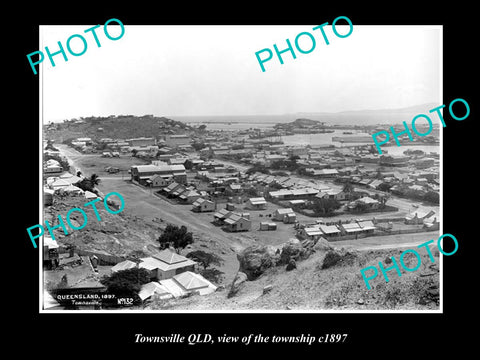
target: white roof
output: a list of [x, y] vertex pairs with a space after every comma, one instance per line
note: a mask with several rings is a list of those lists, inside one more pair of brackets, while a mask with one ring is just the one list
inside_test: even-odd
[[187, 294], [188, 292], [181, 287], [174, 279], [170, 278], [170, 279], [161, 280], [159, 283], [174, 297], [179, 297]]
[[59, 248], [59, 246], [57, 242], [50, 237], [44, 236], [43, 239], [43, 246], [47, 246], [50, 249], [54, 249]]
[[46, 309], [47, 309], [61, 305], [53, 298], [53, 296], [46, 290], [44, 290], [43, 295], [43, 308]]
[[173, 255], [170, 259], [166, 256], [161, 256], [142, 258], [142, 262], [139, 265], [140, 268], [144, 268], [148, 270], [153, 270], [158, 269], [162, 271], [168, 271], [174, 269], [182, 268], [196, 264], [195, 262], [183, 256], [172, 253]]
[[318, 226], [325, 234], [336, 233], [340, 232], [340, 230], [336, 227], [338, 226], [333, 225], [329, 225], [319, 224]]
[[173, 296], [169, 290], [163, 285], [157, 282], [152, 282], [142, 285], [141, 289], [138, 294], [138, 295], [142, 301], [150, 297], [155, 294], [155, 295], [159, 295], [162, 298], [168, 298]]
[[111, 272], [115, 272], [129, 269], [137, 267], [137, 265], [135, 262], [128, 260], [126, 260], [117, 264], [111, 268]]
[[258, 197], [256, 198], [250, 198], [249, 201], [253, 204], [262, 204], [266, 203], [266, 199], [265, 201], [264, 197]]
[[372, 221], [368, 220], [369, 221], [357, 221], [358, 224], [362, 229], [367, 230], [371, 230], [376, 229]]
[[70, 183], [64, 179], [58, 179], [49, 185], [52, 187], [57, 188], [62, 187], [66, 187], [70, 185]]
[[379, 201], [374, 199], [367, 196], [365, 197], [363, 197], [355, 201], [360, 202], [367, 204], [375, 203], [379, 203]]
[[276, 210], [276, 212], [279, 214], [283, 214], [294, 213], [293, 209], [289, 208], [281, 208]]
[[93, 199], [99, 197], [94, 193], [89, 191], [85, 191], [85, 198], [89, 199]]
[[64, 188], [63, 187], [63, 191], [70, 192], [75, 192], [84, 193], [84, 189], [83, 191], [82, 189], [78, 187], [73, 185], [74, 184], [70, 184], [70, 185]]
[[317, 227], [311, 227], [309, 228], [305, 228], [304, 230], [307, 235], [310, 236], [322, 235], [323, 234], [321, 230]]

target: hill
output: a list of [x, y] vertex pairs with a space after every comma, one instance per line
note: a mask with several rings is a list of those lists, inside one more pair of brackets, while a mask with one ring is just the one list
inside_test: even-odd
[[[367, 290], [359, 270], [367, 266], [378, 266], [379, 261], [385, 264], [385, 259], [394, 256], [397, 260], [403, 251], [398, 249], [384, 250], [354, 251], [347, 250], [349, 257], [328, 268], [322, 268], [327, 251], [318, 251], [304, 261], [298, 262], [295, 270], [287, 271], [284, 266], [271, 268], [255, 280], [245, 282], [243, 287], [234, 297], [228, 297], [229, 286], [208, 296], [194, 296], [183, 299], [167, 300], [154, 300], [145, 308], [150, 309], [189, 310], [195, 311], [204, 310], [307, 310], [437, 310], [439, 302], [439, 289], [438, 250], [434, 251], [435, 264], [431, 264], [426, 253], [422, 258], [422, 264], [419, 270], [409, 273], [403, 272], [401, 277], [389, 273], [390, 282], [386, 283], [381, 273], [370, 283], [373, 289]], [[414, 266], [412, 259], [408, 259], [406, 265], [410, 267]]]
[[429, 110], [439, 105], [434, 103], [428, 103], [409, 107], [393, 109], [358, 110], [338, 112], [334, 113], [316, 112], [306, 112], [296, 113], [295, 116], [325, 122], [329, 125], [345, 124], [365, 126], [365, 125], [388, 124], [398, 124], [407, 121], [407, 123], [416, 115], [421, 113], [425, 114], [429, 114]]
[[163, 117], [157, 117], [150, 115], [141, 116], [125, 115], [101, 117], [92, 117], [69, 120], [65, 120], [64, 122], [45, 126], [47, 138], [59, 141], [80, 137], [89, 137], [93, 139], [107, 138], [122, 139], [142, 137], [157, 137], [158, 135], [183, 133], [191, 131], [191, 127], [182, 122]]

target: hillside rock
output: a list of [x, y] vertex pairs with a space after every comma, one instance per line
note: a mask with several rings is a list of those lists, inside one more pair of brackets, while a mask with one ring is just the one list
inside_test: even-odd
[[296, 242], [289, 242], [284, 245], [280, 254], [280, 258], [279, 263], [281, 265], [288, 264], [292, 260], [298, 261], [303, 260], [307, 258], [311, 255], [312, 251], [310, 248], [306, 248], [302, 246], [302, 243]]
[[317, 240], [317, 241], [313, 248], [316, 251], [328, 251], [333, 249], [333, 247], [325, 238], [321, 237]]
[[239, 271], [236, 275], [232, 283], [228, 294], [227, 295], [228, 298], [235, 296], [245, 285], [245, 283], [247, 280], [247, 275], [244, 273]]
[[343, 249], [339, 250], [334, 249], [328, 251], [325, 256], [321, 265], [321, 269], [325, 269], [336, 266], [346, 266], [353, 265], [358, 257], [358, 253], [353, 250], [347, 250]]
[[297, 262], [293, 259], [290, 259], [286, 267], [286, 271], [291, 271], [297, 268], [296, 263]]
[[250, 280], [254, 280], [264, 273], [268, 268], [276, 266], [279, 259], [279, 257], [275, 252], [274, 248], [270, 246], [257, 245], [253, 245], [246, 248], [240, 253], [236, 255], [240, 264], [239, 271], [245, 273], [249, 281]]

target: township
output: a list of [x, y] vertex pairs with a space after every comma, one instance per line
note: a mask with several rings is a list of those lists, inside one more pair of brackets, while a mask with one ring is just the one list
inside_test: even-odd
[[[362, 248], [380, 244], [393, 247], [400, 246], [412, 236], [418, 236], [419, 243], [437, 236], [440, 226], [439, 198], [440, 188], [439, 172], [440, 160], [439, 153], [408, 149], [401, 155], [389, 155], [387, 146], [380, 156], [369, 136], [354, 135], [359, 129], [346, 126], [341, 137], [332, 137], [332, 143], [323, 145], [285, 146], [281, 136], [334, 132], [322, 122], [303, 119], [268, 130], [251, 128], [246, 130], [207, 130], [208, 126], [190, 126], [175, 121], [147, 116], [134, 121], [150, 121], [159, 125], [157, 133], [129, 138], [115, 138], [105, 128], [121, 116], [105, 118], [90, 118], [45, 125], [43, 184], [45, 211], [71, 198], [90, 200], [115, 190], [125, 197], [125, 212], [119, 215], [124, 222], [133, 222], [129, 215], [138, 217], [152, 225], [144, 226], [147, 240], [136, 248], [118, 235], [110, 246], [95, 244], [96, 238], [80, 241], [58, 234], [57, 241], [44, 237], [43, 245], [44, 277], [52, 282], [67, 274], [72, 278], [81, 273], [75, 286], [88, 292], [106, 291], [99, 279], [128, 269], [145, 269], [149, 277], [136, 294], [142, 303], [157, 299], [181, 298], [192, 294], [209, 295], [232, 279], [238, 267], [237, 254], [253, 243], [280, 248], [287, 242], [315, 243], [319, 240]], [[180, 248], [169, 247], [159, 248], [156, 239], [166, 228], [167, 224], [186, 227], [197, 239], [207, 236], [235, 252], [230, 256], [225, 255], [225, 251], [198, 245], [196, 241]], [[222, 257], [224, 261], [202, 266], [201, 258], [193, 256], [194, 249]], [[44, 292], [52, 309], [62, 307], [55, 299], [56, 291]], [[438, 144], [438, 136], [435, 131], [427, 137], [419, 139], [424, 144]], [[212, 268], [226, 272], [223, 280], [209, 275]], [[67, 138], [63, 135], [66, 129], [86, 135]], [[97, 304], [76, 307], [99, 309]], [[364, 132], [376, 132], [373, 127], [360, 129]], [[141, 252], [140, 256], [132, 256], [133, 251]], [[107, 217], [101, 226], [109, 226]], [[78, 230], [78, 240], [84, 236]]]

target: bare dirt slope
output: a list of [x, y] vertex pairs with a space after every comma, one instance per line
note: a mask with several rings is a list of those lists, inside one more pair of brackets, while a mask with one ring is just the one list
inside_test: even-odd
[[[435, 264], [431, 263], [427, 255], [422, 256], [422, 265], [417, 271], [406, 274], [405, 270], [399, 278], [394, 270], [387, 272], [391, 280], [387, 284], [381, 274], [371, 282], [372, 289], [368, 291], [360, 274], [360, 268], [371, 265], [378, 265], [378, 262], [393, 256], [398, 260], [401, 250], [377, 250], [373, 251], [354, 252], [354, 256], [327, 269], [321, 268], [326, 252], [317, 252], [306, 260], [297, 263], [297, 269], [287, 272], [283, 266], [270, 269], [255, 281], [245, 281], [245, 285], [235, 296], [227, 298], [229, 287], [208, 296], [194, 296], [189, 298], [165, 301], [153, 300], [147, 307], [148, 309], [193, 310], [311, 310], [438, 310], [439, 290], [438, 251], [435, 255]], [[414, 268], [416, 259], [405, 256], [406, 265]], [[265, 286], [271, 286], [271, 290], [264, 294]]]

